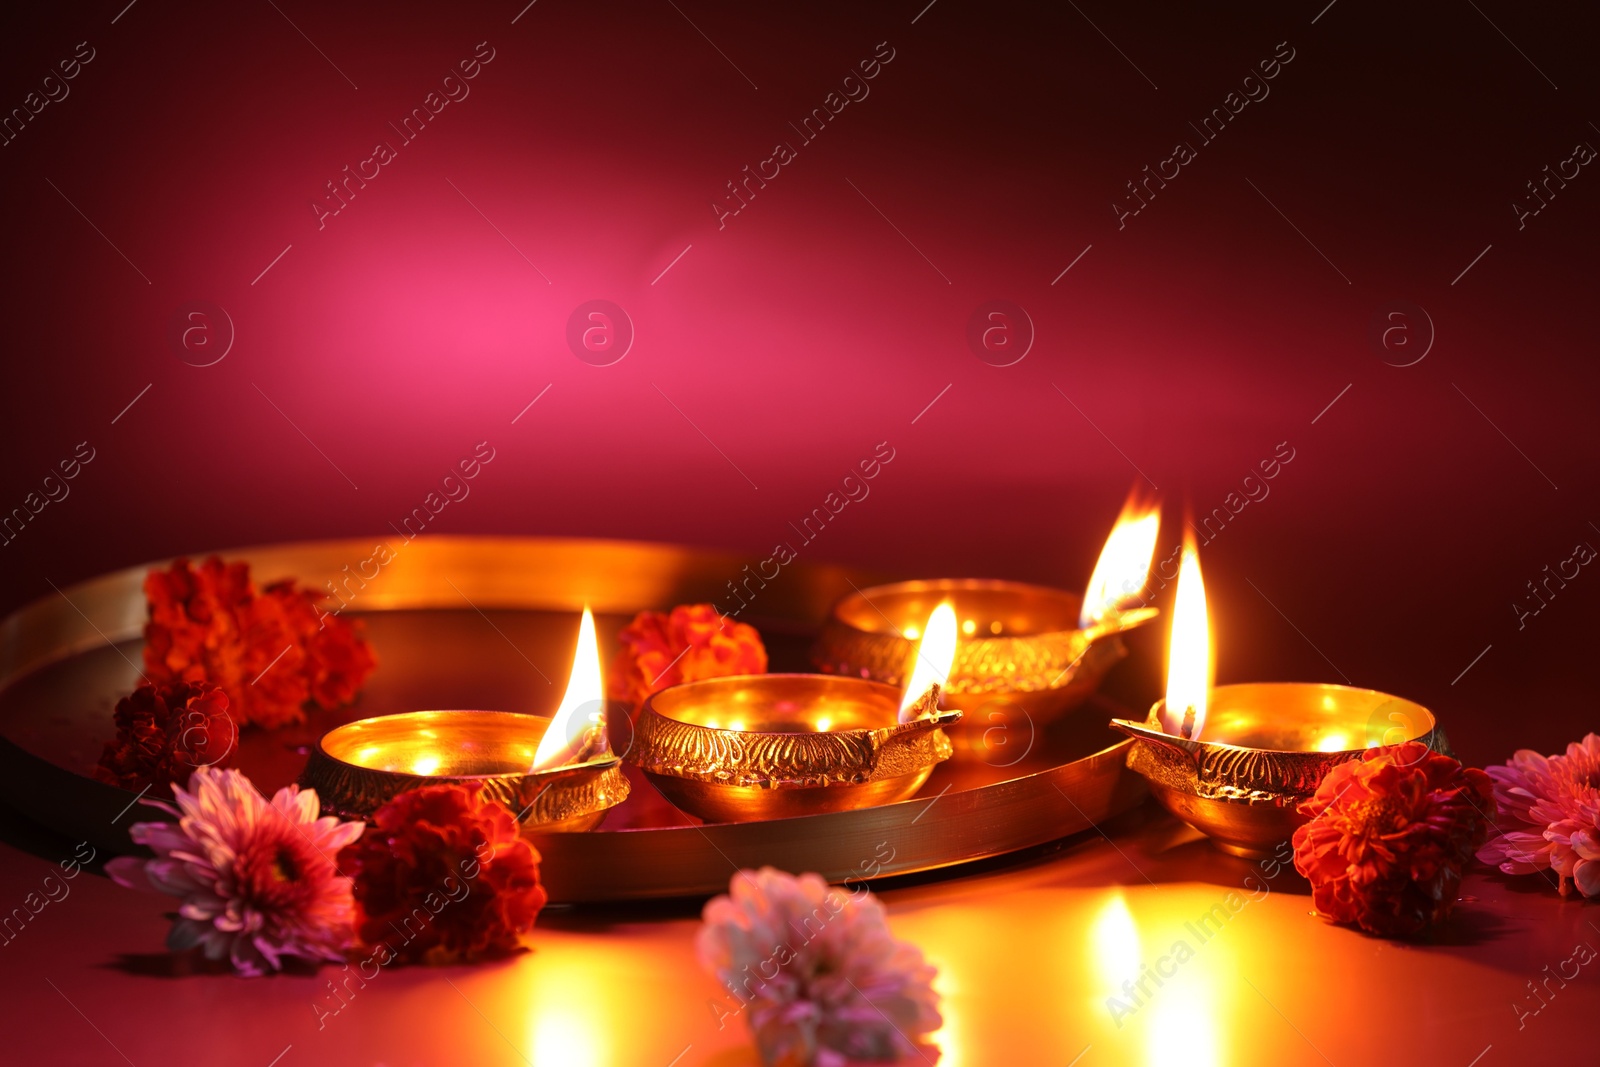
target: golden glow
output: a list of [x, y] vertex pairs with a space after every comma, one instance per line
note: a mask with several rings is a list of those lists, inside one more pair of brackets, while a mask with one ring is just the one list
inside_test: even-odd
[[1220, 1062], [1218, 1025], [1210, 1003], [1210, 988], [1202, 974], [1183, 974], [1179, 981], [1165, 984], [1149, 1005], [1149, 1018], [1145, 1021], [1146, 1055], [1145, 1061], [1148, 1067], [1215, 1067]]
[[964, 635], [970, 636], [974, 634], [976, 630], [976, 624], [974, 620], [968, 619], [961, 624], [961, 630]]
[[735, 720], [730, 722], [727, 728], [730, 730], [743, 732], [746, 728], [745, 723], [741, 720]]
[[920, 628], [914, 625], [906, 627], [902, 635], [908, 640], [917, 640], [921, 634]]
[[1156, 546], [1160, 523], [1159, 505], [1140, 504], [1134, 496], [1130, 496], [1107, 538], [1086, 589], [1079, 626], [1085, 629], [1113, 617], [1121, 610], [1137, 602], [1146, 583]]
[[827, 716], [820, 716], [815, 723], [815, 728], [817, 732], [826, 732], [831, 728], [832, 722], [831, 718]]
[[434, 774], [441, 764], [441, 758], [433, 754], [424, 754], [414, 760], [410, 769], [410, 773], [420, 776], [430, 776]]
[[1095, 917], [1091, 933], [1095, 966], [1100, 983], [1107, 989], [1120, 990], [1125, 981], [1139, 977], [1141, 946], [1137, 925], [1121, 893], [1114, 893]]
[[1212, 681], [1213, 669], [1206, 597], [1196, 548], [1191, 538], [1186, 536], [1177, 582], [1169, 648], [1166, 702], [1162, 718], [1162, 728], [1170, 734], [1185, 736], [1184, 724], [1188, 711], [1193, 710], [1192, 728], [1185, 735], [1195, 739], [1201, 738]]
[[589, 608], [585, 606], [580, 624], [577, 646], [567, 688], [558, 709], [535, 754], [532, 766], [535, 770], [561, 766], [575, 760], [583, 749], [590, 731], [590, 725], [579, 726], [574, 717], [585, 716], [589, 724], [601, 725], [600, 736], [604, 738], [604, 698], [603, 677], [593, 616]]
[[951, 602], [945, 601], [938, 605], [930, 615], [924, 630], [925, 635], [913, 652], [909, 680], [902, 697], [900, 715], [903, 722], [911, 705], [934, 683], [944, 685], [953, 662], [958, 638], [957, 616]]
[[943, 960], [935, 960], [930, 953], [929, 961], [937, 967], [932, 984], [939, 997], [939, 1010], [942, 1020], [941, 1028], [929, 1036], [929, 1041], [940, 1051], [937, 1060], [938, 1067], [964, 1067], [965, 1059], [964, 1029], [961, 1018], [963, 1001], [959, 984], [950, 962]]
[[1316, 750], [1322, 752], [1333, 752], [1344, 751], [1350, 748], [1351, 743], [1348, 734], [1340, 729], [1319, 737], [1316, 746]]
[[[637, 960], [621, 961], [610, 951], [580, 951], [568, 944], [540, 948], [551, 953], [550, 966], [529, 969], [534, 973], [526, 997], [531, 1055], [530, 1063], [566, 1067], [602, 1067], [625, 1062], [636, 1062], [643, 1056], [639, 1050], [628, 1049], [627, 1029], [639, 1019], [617, 1010], [613, 993], [617, 974]], [[485, 1005], [486, 1017], [497, 1017], [493, 997], [473, 992], [473, 1003]]]
[[1002, 632], [1003, 627], [1000, 621], [997, 620], [992, 622], [989, 627], [991, 634], [998, 635]]

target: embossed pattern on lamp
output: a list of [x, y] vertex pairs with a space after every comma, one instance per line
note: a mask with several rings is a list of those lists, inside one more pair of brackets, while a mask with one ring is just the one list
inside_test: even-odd
[[1267, 857], [1306, 820], [1295, 809], [1314, 792], [1331, 768], [1360, 756], [1369, 746], [1419, 740], [1441, 750], [1446, 744], [1431, 712], [1415, 703], [1377, 691], [1338, 685], [1306, 683], [1257, 683], [1213, 687], [1211, 647], [1205, 593], [1195, 546], [1186, 540], [1173, 613], [1167, 696], [1155, 704], [1144, 724], [1113, 718], [1111, 726], [1137, 739], [1128, 756], [1128, 766], [1147, 779], [1153, 794], [1170, 812], [1208, 836], [1223, 851], [1250, 858]]
[[598, 645], [591, 611], [585, 606], [571, 674], [561, 703], [554, 718], [499, 711], [448, 710], [422, 711], [362, 719], [327, 732], [312, 751], [299, 783], [316, 789], [327, 810], [348, 818], [364, 818], [398, 793], [432, 783], [474, 784], [509, 807], [528, 831], [551, 832], [591, 830], [603, 820], [606, 810], [626, 800], [630, 786], [607, 740]]
[[628, 756], [673, 804], [708, 821], [733, 822], [841, 811], [896, 802], [913, 796], [927, 780], [936, 764], [952, 755], [952, 745], [943, 728], [960, 720], [962, 712], [938, 710], [941, 684], [954, 654], [956, 619], [948, 603], [930, 613], [926, 631], [915, 652], [916, 666], [907, 689], [865, 679], [801, 674], [775, 674], [725, 677], [680, 684], [649, 695], [641, 708], [634, 745]]
[[1105, 543], [1084, 596], [1030, 583], [983, 579], [940, 579], [902, 582], [859, 590], [837, 602], [811, 656], [819, 671], [902, 685], [920, 623], [934, 603], [949, 598], [959, 615], [961, 636], [942, 700], [943, 708], [962, 707], [970, 716], [994, 700], [1015, 703], [1041, 724], [1080, 704], [1095, 689], [1106, 672], [1127, 653], [1117, 635], [1153, 619], [1156, 609], [1143, 606], [1140, 594], [1146, 583], [1159, 529], [1159, 508], [1130, 496]]

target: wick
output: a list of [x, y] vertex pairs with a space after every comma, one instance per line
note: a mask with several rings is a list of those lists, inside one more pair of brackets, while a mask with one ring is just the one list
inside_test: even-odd
[[1182, 719], [1181, 730], [1181, 734], [1184, 739], [1192, 739], [1195, 724], [1196, 712], [1192, 705], [1186, 708]]

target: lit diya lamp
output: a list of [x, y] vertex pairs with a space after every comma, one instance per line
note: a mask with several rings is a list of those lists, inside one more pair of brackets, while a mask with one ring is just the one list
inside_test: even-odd
[[1041, 724], [1082, 702], [1126, 651], [1118, 635], [1155, 617], [1156, 611], [1143, 605], [1142, 591], [1148, 579], [1160, 525], [1159, 506], [1130, 496], [1104, 545], [1084, 596], [1035, 584], [988, 579], [946, 579], [911, 581], [871, 587], [842, 598], [835, 606], [812, 653], [812, 662], [823, 673], [862, 678], [898, 685], [904, 682], [911, 649], [931, 605], [948, 600], [958, 616], [960, 636], [941, 702], [943, 707], [961, 707], [971, 715], [997, 704], [1013, 704]]
[[316, 789], [326, 810], [347, 818], [366, 818], [395, 795], [420, 786], [445, 783], [479, 784], [484, 793], [506, 804], [529, 832], [584, 831], [599, 824], [607, 809], [626, 799], [630, 786], [607, 742], [600, 659], [592, 614], [585, 607], [568, 685], [554, 718], [498, 711], [456, 710], [421, 711], [367, 718], [328, 731], [311, 752], [299, 784]]
[[1231, 854], [1252, 858], [1267, 858], [1306, 821], [1296, 810], [1335, 765], [1359, 758], [1368, 747], [1421, 739], [1436, 749], [1444, 744], [1432, 713], [1418, 704], [1380, 692], [1340, 685], [1301, 683], [1256, 683], [1212, 687], [1213, 660], [1206, 597], [1195, 545], [1186, 537], [1172, 616], [1166, 697], [1154, 705], [1144, 724], [1114, 718], [1110, 725], [1136, 739], [1127, 765], [1147, 779], [1153, 794], [1174, 815], [1209, 836], [1216, 846]]
[[957, 626], [956, 611], [944, 604], [927, 619], [906, 688], [866, 679], [802, 674], [777, 674], [722, 677], [679, 684], [651, 694], [642, 705], [629, 757], [675, 806], [711, 822], [734, 822], [831, 812], [891, 803], [911, 797], [924, 784], [936, 764], [952, 755], [952, 744], [942, 728], [960, 720], [961, 711], [939, 711], [940, 688], [955, 652]]

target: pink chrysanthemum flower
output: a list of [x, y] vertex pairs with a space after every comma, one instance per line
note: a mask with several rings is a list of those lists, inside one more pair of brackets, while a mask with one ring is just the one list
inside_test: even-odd
[[178, 817], [179, 822], [141, 822], [130, 828], [133, 840], [156, 851], [155, 859], [119, 858], [107, 864], [107, 873], [120, 884], [172, 894], [182, 901], [166, 942], [169, 950], [182, 951], [201, 945], [208, 959], [227, 958], [237, 972], [250, 977], [281, 969], [283, 957], [339, 961], [353, 936], [352, 882], [338, 873], [333, 857], [362, 834], [362, 822], [342, 823], [333, 816], [318, 818], [319, 802], [315, 790], [282, 789], [269, 801], [237, 770], [202, 767], [192, 772], [188, 791], [174, 784], [175, 807], [157, 800], [142, 801]]
[[1509, 874], [1523, 874], [1552, 869], [1558, 874], [1561, 895], [1568, 895], [1573, 884], [1586, 897], [1600, 896], [1600, 735], [1591, 732], [1579, 743], [1569, 744], [1565, 753], [1547, 757], [1528, 749], [1519, 750], [1504, 766], [1486, 768], [1493, 780], [1500, 832], [1477, 853], [1479, 859]]
[[733, 997], [723, 1016], [745, 1014], [766, 1067], [837, 1067], [848, 1060], [885, 1060], [915, 1054], [914, 1043], [943, 1025], [931, 983], [936, 972], [917, 948], [891, 937], [881, 903], [869, 893], [847, 893], [830, 887], [816, 874], [791, 875], [767, 866], [758, 871], [741, 870], [732, 879], [729, 895], [716, 897], [706, 905], [697, 944], [699, 959]]

